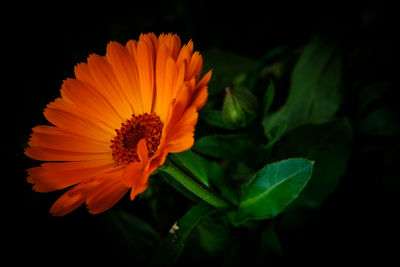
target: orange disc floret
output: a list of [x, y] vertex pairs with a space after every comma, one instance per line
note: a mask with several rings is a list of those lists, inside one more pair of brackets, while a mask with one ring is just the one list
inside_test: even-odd
[[138, 162], [139, 160], [137, 153], [137, 145], [140, 140], [144, 138], [148, 152], [148, 157], [153, 156], [157, 150], [160, 143], [163, 125], [159, 117], [155, 114], [150, 114], [145, 113], [138, 116], [132, 114], [132, 118], [121, 124], [121, 128], [115, 130], [117, 134], [111, 141], [111, 146], [113, 159], [118, 163], [126, 165], [134, 162]]

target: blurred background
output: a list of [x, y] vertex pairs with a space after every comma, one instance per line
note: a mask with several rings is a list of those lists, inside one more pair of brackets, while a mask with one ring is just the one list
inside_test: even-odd
[[[130, 39], [137, 39], [141, 32], [170, 32], [179, 34], [184, 44], [193, 39], [196, 50], [201, 52], [217, 49], [257, 61], [271, 49], [281, 46], [289, 47], [294, 54], [316, 36], [327, 36], [334, 42], [339, 43], [342, 55], [342, 85], [345, 97], [338, 114], [349, 118], [352, 124], [354, 136], [351, 154], [345, 173], [336, 189], [306, 223], [299, 223], [299, 227], [280, 236], [284, 254], [273, 259], [279, 262], [315, 262], [318, 256], [322, 256], [325, 264], [333, 260], [377, 257], [383, 260], [394, 257], [398, 250], [397, 234], [398, 222], [394, 215], [398, 212], [399, 178], [398, 159], [399, 110], [396, 98], [398, 67], [395, 57], [399, 52], [394, 40], [398, 32], [398, 16], [393, 7], [380, 4], [345, 4], [321, 2], [317, 4], [292, 3], [279, 4], [268, 1], [247, 2], [187, 1], [165, 1], [158, 3], [149, 1], [126, 5], [110, 2], [97, 3], [87, 9], [77, 3], [67, 2], [42, 5], [33, 4], [10, 8], [11, 20], [3, 25], [10, 34], [6, 41], [13, 48], [12, 74], [13, 84], [9, 89], [16, 107], [12, 118], [12, 143], [8, 143], [13, 169], [4, 175], [4, 179], [12, 179], [13, 187], [7, 190], [10, 195], [3, 205], [11, 207], [9, 215], [3, 218], [13, 225], [9, 247], [22, 259], [40, 263], [75, 262], [135, 262], [117, 245], [107, 215], [91, 215], [83, 208], [65, 217], [56, 218], [49, 215], [48, 210], [61, 192], [42, 194], [34, 192], [26, 181], [25, 169], [39, 164], [22, 155], [33, 126], [47, 123], [42, 113], [46, 104], [58, 97], [63, 79], [73, 76], [73, 68], [77, 63], [86, 61], [87, 56], [93, 52], [104, 56], [107, 43], [112, 40], [124, 43]], [[175, 203], [158, 214], [163, 222], [157, 225], [159, 234], [166, 234], [169, 228], [188, 208], [186, 199], [167, 187], [166, 194], [174, 194]], [[127, 209], [141, 219], [150, 223], [154, 220], [145, 199], [139, 199], [132, 202], [125, 198], [114, 208]], [[285, 98], [292, 62], [277, 83], [277, 101], [272, 108], [278, 108]], [[357, 108], [360, 102], [369, 104], [361, 119]], [[212, 68], [217, 69], [226, 63], [222, 60]]]

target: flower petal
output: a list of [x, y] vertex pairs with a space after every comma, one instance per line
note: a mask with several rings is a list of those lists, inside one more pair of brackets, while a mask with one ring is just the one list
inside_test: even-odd
[[166, 142], [166, 149], [171, 153], [178, 153], [186, 150], [192, 147], [194, 143], [194, 130], [198, 119], [198, 115], [196, 107], [191, 107], [186, 110], [181, 119], [173, 126], [170, 129], [167, 133]]
[[212, 71], [214, 70], [211, 70], [207, 72], [198, 83], [196, 87], [198, 88], [202, 88], [203, 86], [207, 85], [211, 78], [212, 74]]
[[50, 213], [55, 216], [63, 216], [73, 211], [81, 206], [85, 201], [89, 193], [98, 183], [92, 179], [80, 184], [79, 184], [73, 188], [64, 193], [52, 206], [50, 210]]
[[172, 57], [168, 57], [168, 48], [162, 43], [159, 48], [157, 57], [156, 74], [156, 93], [154, 107], [154, 112], [159, 115], [161, 121], [165, 122], [169, 107], [172, 100], [175, 92], [178, 79], [178, 70], [175, 62]]
[[98, 141], [103, 142], [110, 141], [115, 132], [108, 127], [106, 127], [94, 117], [88, 116], [64, 101], [63, 99], [59, 98], [53, 102], [47, 105], [46, 109], [44, 111], [44, 115], [46, 119], [58, 128], [66, 132], [85, 137]]
[[173, 34], [169, 33], [167, 34], [160, 34], [159, 39], [159, 45], [163, 44], [167, 46], [168, 48], [169, 53], [168, 56], [172, 57], [175, 61], [177, 57], [181, 46], [181, 41], [178, 35], [177, 34]]
[[110, 42], [107, 47], [107, 51], [106, 55], [107, 59], [110, 63], [114, 71], [116, 78], [121, 86], [121, 88], [124, 92], [126, 96], [129, 100], [132, 108], [136, 114], [143, 114], [143, 109], [141, 92], [139, 84], [139, 76], [138, 71], [135, 60], [129, 53], [127, 48], [120, 44], [116, 42]]
[[121, 119], [124, 120], [130, 116], [133, 112], [128, 99], [124, 93], [117, 79], [116, 78], [110, 63], [107, 62], [105, 58], [95, 54], [89, 56], [87, 64], [83, 63], [79, 64], [75, 67], [75, 75], [77, 79], [83, 82], [89, 84], [93, 88], [97, 90], [105, 99], [107, 99], [112, 106], [118, 113]]
[[196, 107], [197, 111], [198, 110], [202, 109], [206, 102], [208, 97], [208, 93], [207, 86], [203, 86], [195, 91], [192, 97], [192, 101], [191, 105]]
[[126, 43], [126, 47], [129, 53], [133, 58], [134, 62], [137, 62], [137, 43], [139, 43], [135, 40], [130, 40]]
[[121, 180], [122, 171], [118, 171], [116, 172], [108, 173], [101, 177], [97, 179], [99, 182], [99, 184], [89, 192], [86, 201], [85, 201], [88, 209], [91, 214], [98, 214], [103, 212], [107, 210], [113, 206], [128, 192], [129, 188], [124, 185]]
[[116, 168], [113, 159], [107, 159], [105, 160], [71, 162], [67, 162], [57, 163], [59, 162], [45, 163], [41, 164], [41, 166], [32, 168], [27, 170], [29, 175], [28, 182], [34, 184], [33, 189], [39, 192], [48, 192], [61, 189], [80, 183], [89, 178], [111, 171]]
[[130, 195], [132, 201], [135, 196], [144, 190], [147, 186], [148, 176], [154, 171], [153, 169], [150, 173], [149, 169], [150, 165], [149, 164], [148, 152], [146, 144], [144, 139], [141, 139], [138, 143], [137, 148], [138, 156], [140, 161], [129, 164], [124, 170], [122, 176], [124, 185], [132, 189]]
[[112, 158], [110, 153], [89, 153], [75, 152], [59, 150], [45, 148], [37, 147], [27, 147], [25, 150], [25, 155], [26, 155], [33, 159], [43, 161], [84, 161], [99, 160], [108, 159]]
[[191, 41], [190, 40], [188, 44], [183, 46], [180, 51], [176, 61], [177, 62], [177, 66], [180, 67], [181, 63], [182, 65], [184, 61], [187, 64], [191, 63], [190, 62], [191, 57], [193, 49], [193, 42]]
[[109, 101], [95, 89], [88, 84], [78, 80], [74, 79], [66, 79], [62, 85], [61, 94], [64, 101], [73, 105], [68, 108], [70, 109], [74, 108], [79, 110], [79, 112], [96, 119], [99, 123], [113, 130], [120, 126], [121, 119], [118, 113]]
[[56, 150], [76, 152], [91, 153], [111, 153], [111, 149], [110, 146], [104, 143], [96, 142], [86, 138], [75, 135], [49, 134], [35, 132], [37, 133], [32, 133], [30, 140], [27, 144], [31, 147], [38, 147], [52, 149]]
[[150, 114], [151, 113], [154, 93], [154, 56], [154, 46], [152, 41], [148, 35], [141, 35], [137, 47], [137, 62], [139, 77], [139, 82], [141, 90], [141, 94], [143, 103], [143, 112]]
[[200, 75], [201, 71], [203, 67], [203, 59], [199, 52], [195, 51], [191, 57], [190, 61], [186, 75], [186, 80], [190, 80], [193, 77], [195, 77], [195, 79], [198, 79]]
[[155, 102], [153, 108], [153, 112], [159, 115], [161, 120], [165, 122], [165, 116], [162, 116], [165, 110], [164, 106], [166, 101], [165, 97], [167, 93], [166, 82], [167, 75], [166, 68], [168, 56], [168, 48], [165, 44], [161, 43], [158, 50], [157, 54], [156, 67], [156, 89]]

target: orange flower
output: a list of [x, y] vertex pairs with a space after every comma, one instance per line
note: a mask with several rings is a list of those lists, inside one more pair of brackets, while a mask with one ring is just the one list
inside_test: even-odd
[[192, 40], [181, 47], [181, 41], [178, 35], [166, 34], [156, 35], [151, 33], [140, 35], [139, 41], [131, 40], [124, 46], [116, 42], [110, 42], [107, 47], [106, 56], [90, 55], [86, 63], [80, 63], [75, 68], [75, 79], [64, 80], [61, 91], [61, 97], [47, 105], [44, 114], [46, 119], [55, 126], [34, 126], [25, 154], [34, 159], [48, 162], [27, 170], [29, 175], [28, 182], [34, 184], [33, 189], [39, 192], [48, 192], [73, 186], [54, 203], [50, 211], [53, 215], [60, 216], [67, 214], [85, 203], [90, 213], [97, 214], [109, 209], [130, 190], [131, 201], [147, 188], [149, 175], [163, 164], [168, 153], [177, 153], [191, 148], [194, 142], [194, 130], [198, 117], [198, 110], [203, 107], [207, 99], [207, 84], [211, 77], [211, 70], [200, 80], [199, 78], [203, 65], [202, 57], [199, 52], [193, 52]]

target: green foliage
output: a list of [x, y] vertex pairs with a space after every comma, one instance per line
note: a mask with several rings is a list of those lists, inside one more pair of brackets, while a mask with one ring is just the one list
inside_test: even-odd
[[309, 44], [304, 49], [298, 61], [295, 66], [291, 76], [291, 85], [286, 102], [280, 109], [264, 118], [263, 123], [265, 136], [269, 139], [273, 140], [282, 136], [284, 131], [289, 131], [304, 124], [311, 123], [320, 123], [331, 119], [338, 109], [341, 102], [341, 95], [339, 91], [341, 80], [341, 58], [337, 48], [331, 41], [324, 39], [316, 38]]
[[289, 157], [303, 157], [315, 161], [313, 175], [307, 186], [292, 204], [297, 206], [301, 205], [311, 208], [318, 208], [322, 203], [336, 187], [346, 170], [347, 165], [351, 152], [353, 135], [351, 126], [349, 120], [345, 119], [336, 119], [327, 123], [316, 125], [305, 125], [293, 131], [285, 137], [279, 145], [277, 149], [282, 156]]
[[170, 158], [175, 164], [183, 170], [190, 173], [206, 186], [209, 186], [209, 177], [207, 173], [204, 165], [206, 164], [205, 159], [194, 153], [190, 150], [185, 151], [180, 153], [172, 154]]
[[236, 134], [230, 134], [228, 135], [211, 135], [202, 137], [197, 140], [193, 148], [193, 150], [203, 155], [211, 157], [217, 159], [236, 160], [248, 158], [248, 155], [252, 155], [255, 149], [255, 145], [253, 141], [250, 137], [246, 135]]
[[242, 189], [238, 211], [235, 220], [240, 221], [247, 219], [269, 219], [281, 213], [288, 204], [295, 199], [307, 183], [311, 176], [314, 162], [303, 159], [291, 159], [267, 165], [256, 174]]

